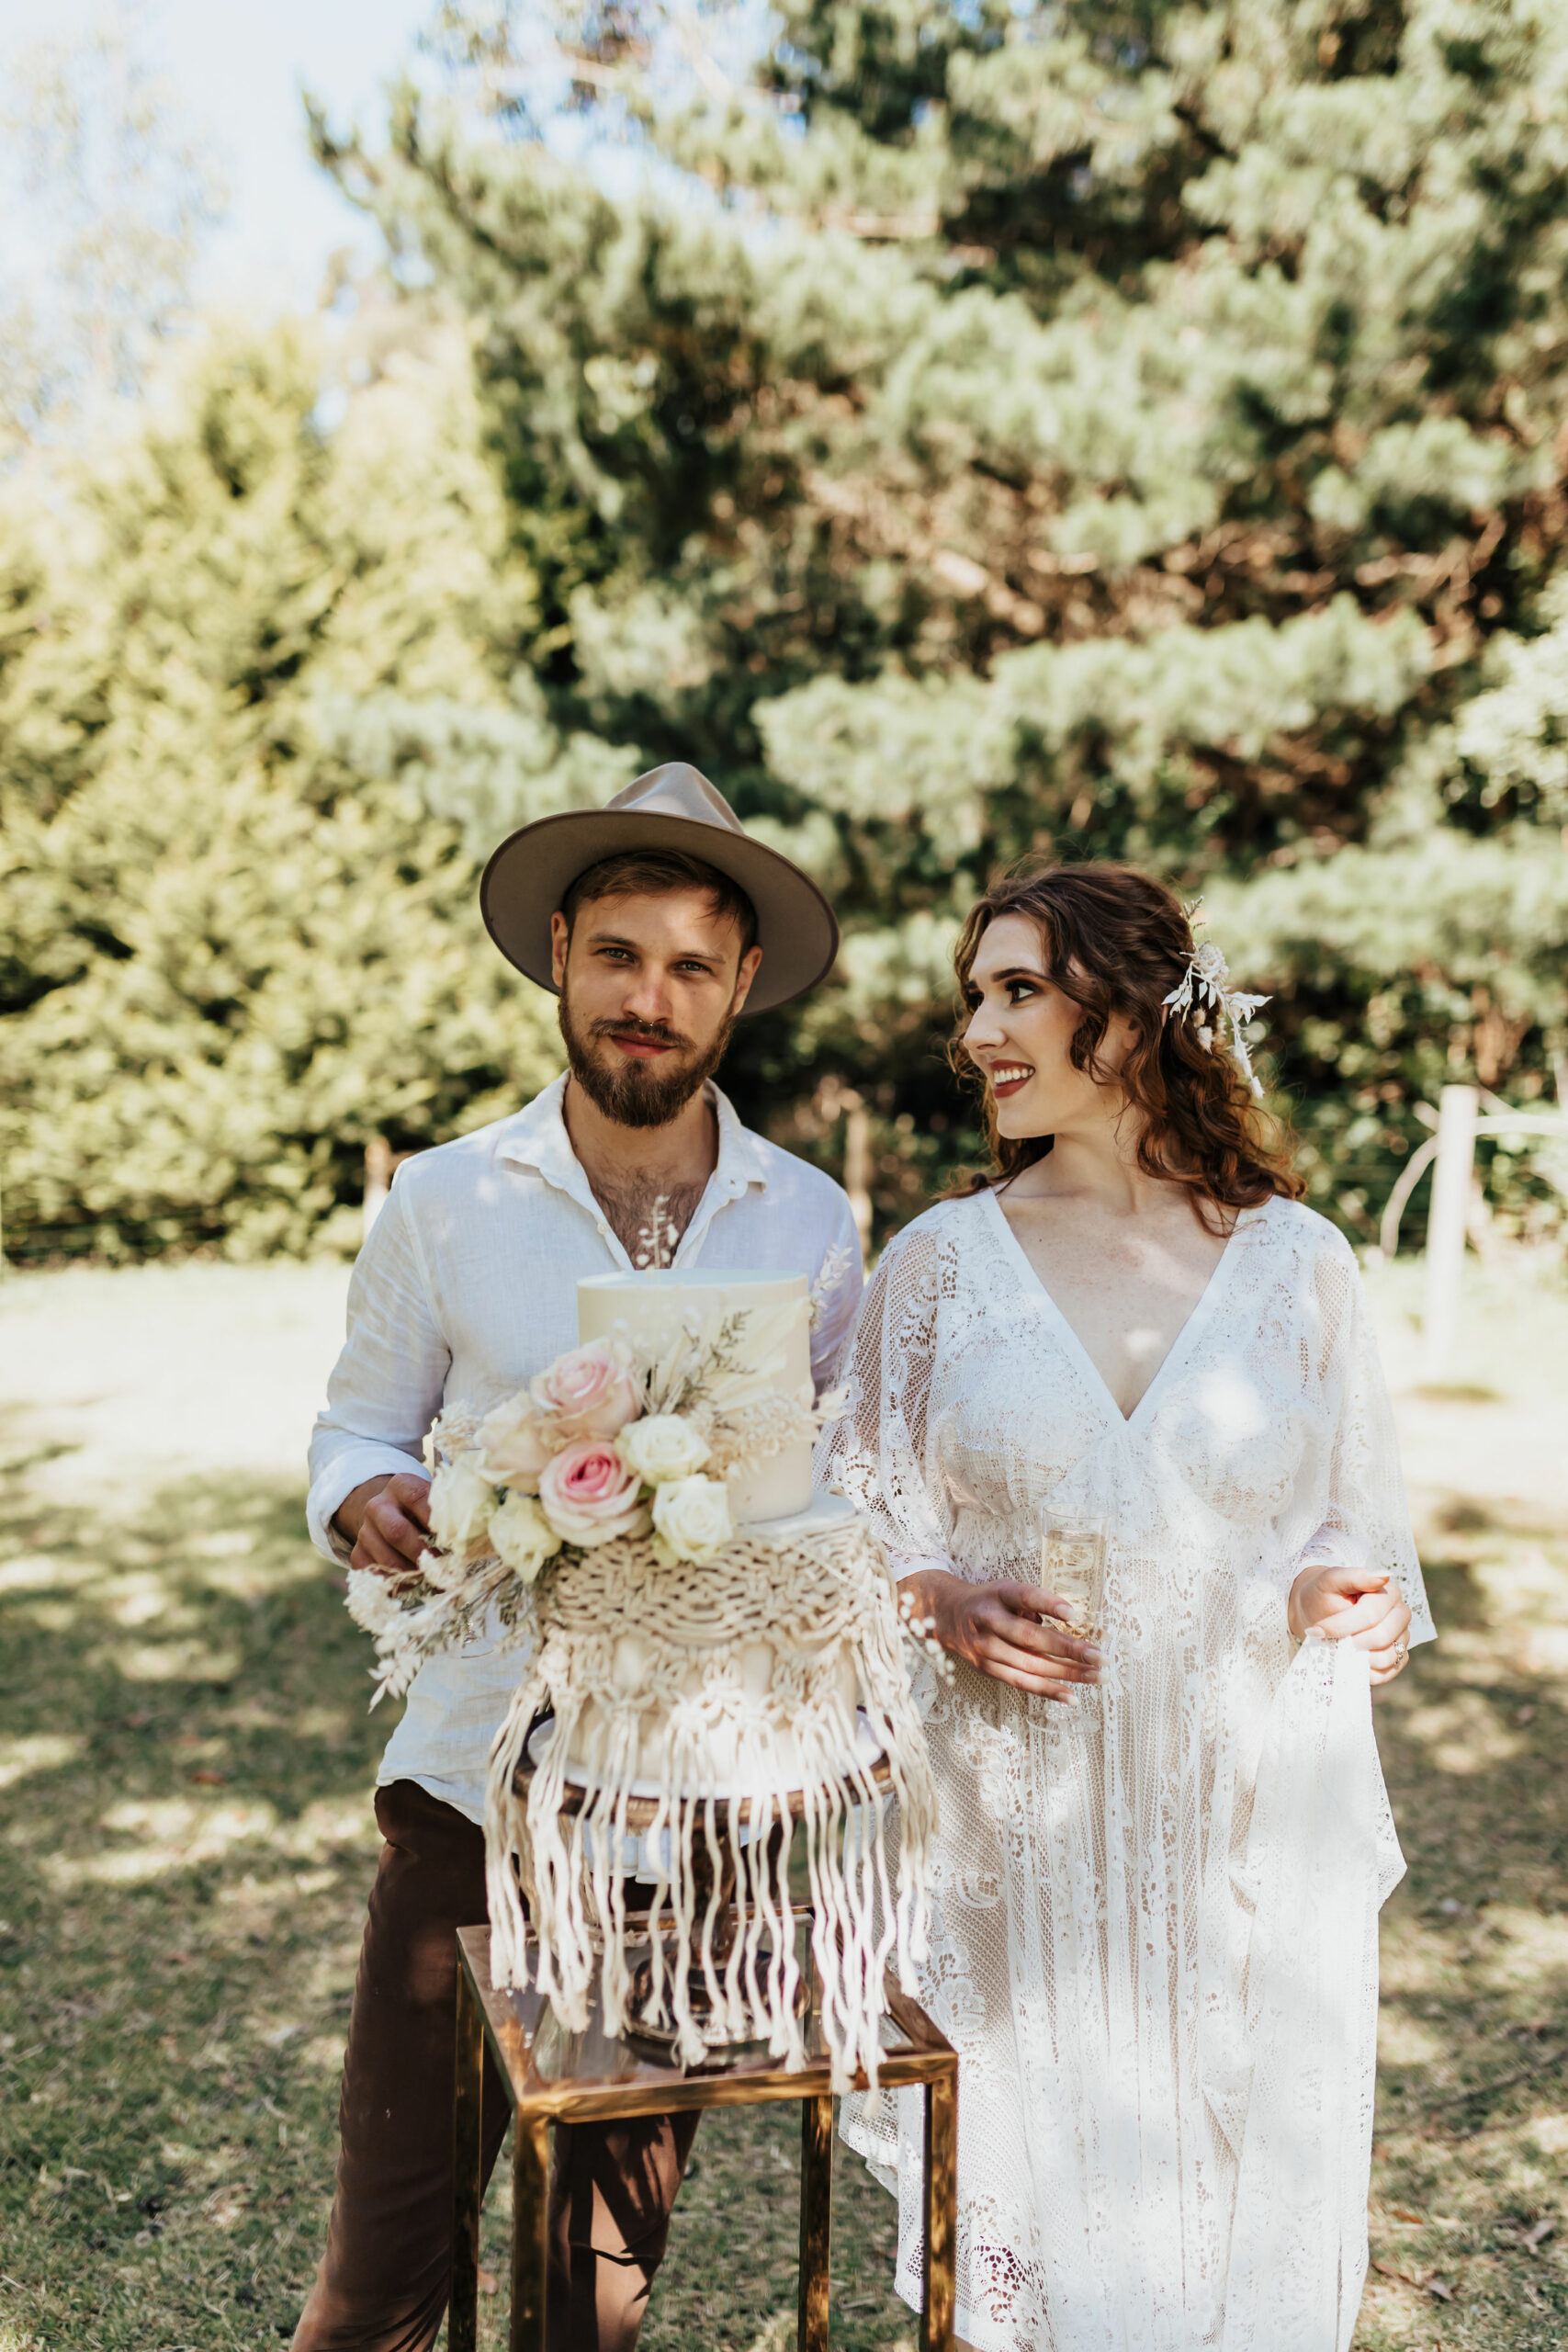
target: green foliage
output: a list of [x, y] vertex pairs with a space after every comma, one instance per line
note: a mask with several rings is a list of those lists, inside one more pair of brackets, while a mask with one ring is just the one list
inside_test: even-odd
[[847, 919], [843, 989], [749, 1036], [743, 1085], [782, 1132], [832, 1150], [834, 1086], [855, 1085], [883, 1121], [882, 1215], [908, 1214], [908, 1175], [973, 1144], [936, 1052], [945, 1018], [942, 956], [959, 910], [994, 866], [1027, 852], [1132, 858], [1206, 899], [1247, 983], [1271, 989], [1269, 1068], [1294, 1100], [1318, 1201], [1364, 1236], [1418, 1127], [1415, 1102], [1452, 1074], [1537, 1095], [1563, 1030], [1562, 686], [1559, 418], [1568, 340], [1568, 21], [1529, 0], [1269, 0], [1120, 9], [793, 0], [751, 76], [680, 71], [681, 22], [653, 7], [569, 17], [578, 110], [691, 176], [599, 181], [541, 143], [505, 70], [508, 12], [446, 11], [450, 41], [476, 69], [466, 113], [403, 99], [384, 156], [321, 149], [476, 318], [487, 410], [549, 628], [540, 681], [556, 726], [708, 763], [759, 826], [815, 867]]
[[[846, 925], [840, 981], [804, 1007], [745, 1024], [730, 1074], [749, 1114], [838, 1167], [846, 1089], [871, 1109], [879, 1224], [899, 1222], [976, 1139], [942, 1056], [953, 928], [990, 870], [1026, 853], [1131, 858], [1204, 899], [1239, 978], [1271, 994], [1264, 1068], [1293, 1106], [1317, 1202], [1364, 1238], [1446, 1077], [1536, 1100], [1565, 1054], [1568, 515], [1558, 428], [1568, 355], [1568, 17], [1524, 0], [1205, 0], [1185, 6], [789, 0], [769, 54], [745, 63], [723, 6], [696, 52], [686, 17], [651, 4], [559, 17], [571, 141], [541, 137], [506, 6], [443, 11], [451, 96], [400, 93], [382, 150], [338, 142], [318, 117], [317, 152], [382, 222], [397, 265], [468, 337], [384, 370], [330, 435], [314, 424], [317, 360], [227, 345], [130, 455], [77, 485], [68, 529], [11, 526], [0, 571], [0, 735], [8, 786], [17, 1054], [6, 1207], [9, 1225], [297, 1248], [350, 1202], [366, 1133], [412, 1145], [469, 1122], [542, 1070], [548, 1032], [480, 947], [471, 900], [476, 860], [513, 823], [604, 795], [656, 758], [695, 758], [758, 830], [819, 874]], [[1551, 1222], [1527, 1153], [1494, 1190], [1516, 1224]]]
[[377, 783], [350, 756], [348, 712], [383, 693], [507, 717], [512, 706], [486, 655], [531, 608], [532, 576], [508, 551], [500, 502], [481, 455], [461, 345], [396, 352], [329, 441], [314, 424], [322, 358], [301, 335], [216, 339], [142, 436], [32, 512], [18, 488], [3, 521], [11, 560], [0, 684], [6, 794], [6, 1242], [14, 1251], [144, 1250], [219, 1243], [236, 1255], [354, 1243], [367, 1138], [410, 1148], [484, 1118], [552, 1069], [548, 1012], [483, 949], [468, 858], [455, 823], [435, 820], [395, 776]]

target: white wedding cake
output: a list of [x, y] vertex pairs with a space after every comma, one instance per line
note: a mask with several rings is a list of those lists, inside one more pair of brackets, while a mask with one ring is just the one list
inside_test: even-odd
[[[622, 1335], [649, 1357], [662, 1356], [682, 1338], [688, 1317], [743, 1317], [738, 1351], [757, 1380], [808, 1407], [812, 1404], [808, 1286], [805, 1276], [741, 1271], [704, 1274], [669, 1272], [596, 1275], [580, 1281], [577, 1287], [580, 1345]], [[791, 1438], [779, 1451], [732, 1467], [727, 1477], [731, 1514], [738, 1525], [796, 1516], [809, 1509], [813, 1497], [811, 1437]]]
[[[792, 1823], [800, 1823], [816, 1912], [812, 1942], [836, 2089], [877, 2068], [885, 1966], [897, 1942], [903, 1973], [921, 1909], [934, 1799], [888, 1563], [872, 1527], [842, 1498], [812, 1491], [812, 1439], [831, 1405], [813, 1396], [808, 1284], [800, 1275], [660, 1271], [591, 1278], [579, 1284], [580, 1344], [485, 1413], [451, 1405], [432, 1430], [431, 1544], [416, 1581], [350, 1576], [349, 1607], [376, 1635], [383, 1689], [404, 1690], [423, 1657], [496, 1631], [520, 1644], [520, 1680], [491, 1750], [485, 1822], [493, 1982], [525, 1985], [532, 1965], [570, 2030], [583, 2030], [595, 1980], [610, 2032], [637, 2018], [694, 2063], [709, 2044], [760, 2035], [793, 2067], [805, 2064], [789, 1881]], [[654, 1955], [634, 1992], [625, 1875], [633, 1860], [656, 1886], [645, 1931]]]
[[[613, 1644], [613, 1697], [587, 1695], [572, 1726], [565, 1771], [571, 1780], [596, 1786], [609, 1775], [625, 1776], [638, 1795], [668, 1788], [690, 1796], [763, 1783], [795, 1788], [874, 1758], [878, 1747], [858, 1717], [857, 1618], [863, 1611], [866, 1544], [852, 1505], [812, 1486], [812, 1440], [804, 1434], [730, 1469], [726, 1479], [737, 1536], [717, 1558], [699, 1570], [661, 1568], [640, 1545], [593, 1554], [551, 1598], [563, 1626], [586, 1611]], [[664, 1272], [590, 1277], [578, 1283], [580, 1344], [620, 1337], [651, 1359], [677, 1345], [694, 1317], [738, 1331], [737, 1352], [751, 1378], [808, 1408], [813, 1398], [806, 1277], [747, 1272], [704, 1274]], [[818, 1735], [803, 1741], [800, 1724], [811, 1719]], [[844, 1574], [852, 1554], [860, 1573]]]

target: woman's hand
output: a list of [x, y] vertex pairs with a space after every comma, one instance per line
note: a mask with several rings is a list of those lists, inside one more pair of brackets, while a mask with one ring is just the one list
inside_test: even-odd
[[1091, 1644], [1070, 1634], [1055, 1621], [1067, 1615], [1067, 1605], [1042, 1589], [1003, 1580], [976, 1585], [948, 1571], [922, 1568], [903, 1578], [898, 1587], [900, 1597], [910, 1595], [914, 1620], [933, 1620], [932, 1637], [950, 1654], [991, 1678], [1039, 1696], [1070, 1702], [1077, 1685], [1098, 1680], [1100, 1652]]
[[1386, 1571], [1325, 1565], [1302, 1571], [1292, 1585], [1288, 1604], [1288, 1621], [1292, 1636], [1300, 1641], [1312, 1633], [1329, 1641], [1350, 1639], [1369, 1655], [1373, 1683], [1391, 1681], [1406, 1664], [1411, 1612]]

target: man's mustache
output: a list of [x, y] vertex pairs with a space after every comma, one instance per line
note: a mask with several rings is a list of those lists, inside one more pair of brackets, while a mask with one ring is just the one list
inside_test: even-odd
[[590, 1037], [612, 1039], [628, 1035], [663, 1044], [674, 1047], [691, 1049], [691, 1039], [661, 1023], [647, 1023], [636, 1018], [626, 1018], [598, 1021], [591, 1026]]

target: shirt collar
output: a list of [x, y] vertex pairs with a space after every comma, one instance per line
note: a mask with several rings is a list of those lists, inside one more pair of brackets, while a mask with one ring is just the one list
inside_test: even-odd
[[[513, 1164], [532, 1168], [553, 1185], [596, 1208], [566, 1127], [562, 1108], [567, 1080], [564, 1073], [506, 1122], [497, 1147], [498, 1157]], [[761, 1139], [745, 1127], [728, 1097], [710, 1080], [704, 1090], [716, 1112], [718, 1129], [718, 1158], [710, 1189], [721, 1196], [738, 1197], [753, 1183], [765, 1189], [769, 1182], [766, 1154]]]
[[716, 1114], [718, 1128], [718, 1155], [715, 1176], [733, 1188], [742, 1190], [753, 1183], [765, 1189], [769, 1182], [767, 1157], [761, 1139], [744, 1125], [728, 1097], [710, 1080], [704, 1091]]

